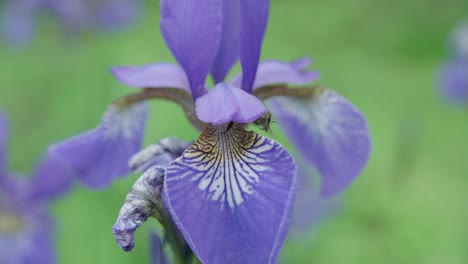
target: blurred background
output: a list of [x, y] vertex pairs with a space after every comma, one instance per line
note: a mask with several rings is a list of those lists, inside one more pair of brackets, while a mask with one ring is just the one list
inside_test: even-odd
[[[468, 14], [468, 2], [464, 0], [439, 1], [435, 0], [352, 0], [302, 0], [288, 1], [272, 0], [270, 19], [261, 57], [288, 60], [309, 55], [313, 60], [313, 68], [321, 72], [320, 84], [338, 90], [363, 112], [369, 123], [374, 146], [368, 165], [360, 177], [341, 197], [341, 208], [312, 229], [288, 238], [281, 256], [282, 263], [468, 263], [468, 207], [466, 203], [468, 186], [468, 105], [454, 106], [441, 97], [437, 84], [440, 67], [450, 56], [447, 47], [447, 37], [452, 28]], [[96, 126], [109, 103], [114, 99], [133, 90], [118, 83], [109, 73], [108, 68], [118, 65], [136, 65], [153, 62], [174, 61], [159, 32], [159, 1], [144, 1], [132, 25], [111, 31], [85, 30], [70, 35], [45, 13], [37, 16], [35, 36], [25, 45], [17, 45], [4, 35], [0, 44], [0, 107], [10, 117], [11, 139], [9, 145], [10, 169], [27, 175], [48, 145]], [[123, 201], [137, 177], [133, 175], [113, 184], [111, 188], [103, 191], [88, 190], [78, 184], [71, 194], [53, 203], [57, 229], [55, 237], [59, 263], [150, 263], [148, 230], [157, 224], [153, 219], [136, 233], [136, 248], [130, 253], [123, 252], [115, 243], [111, 230]], [[199, 135], [187, 121], [178, 105], [154, 100], [145, 142], [149, 144], [167, 136], [175, 136], [192, 141]], [[274, 136], [283, 143], [288, 144], [274, 126]]]

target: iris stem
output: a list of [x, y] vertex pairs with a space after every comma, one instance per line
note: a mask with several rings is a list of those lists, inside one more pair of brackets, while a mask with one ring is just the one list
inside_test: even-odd
[[200, 120], [198, 118], [195, 112], [195, 105], [192, 96], [187, 92], [183, 90], [175, 88], [144, 88], [142, 91], [123, 96], [113, 101], [113, 105], [114, 105], [120, 108], [125, 108], [133, 104], [152, 99], [165, 99], [176, 103], [180, 105], [183, 109], [184, 113], [189, 121], [199, 130], [202, 131], [206, 128], [206, 124]]
[[304, 98], [311, 97], [315, 96], [321, 93], [325, 89], [319, 86], [303, 87], [299, 89], [291, 88], [284, 85], [275, 85], [273, 86], [264, 86], [257, 89], [253, 91], [253, 95], [254, 95], [262, 101], [274, 96], [284, 96]]

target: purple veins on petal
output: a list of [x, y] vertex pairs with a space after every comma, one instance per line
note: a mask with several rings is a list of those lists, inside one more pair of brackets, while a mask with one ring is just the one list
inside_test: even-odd
[[[277, 84], [285, 84], [304, 85], [315, 81], [319, 76], [319, 72], [307, 70], [306, 68], [310, 65], [310, 59], [304, 58], [291, 62], [286, 62], [275, 60], [269, 60], [261, 62], [258, 67], [257, 73], [253, 87], [254, 90], [261, 87]], [[239, 86], [243, 75], [238, 75], [231, 80], [231, 83], [235, 86]]]
[[253, 84], [255, 79], [260, 56], [261, 48], [268, 21], [269, 7], [269, 0], [259, 0], [255, 1], [247, 0], [240, 0], [240, 8], [241, 12], [240, 19], [241, 22], [240, 27], [240, 42], [239, 46], [240, 50], [240, 58], [243, 74], [241, 88], [250, 94], [252, 92]]
[[321, 176], [321, 194], [327, 196], [336, 194], [348, 187], [351, 183], [361, 172], [367, 162], [371, 145], [369, 132], [366, 120], [360, 111], [339, 94], [330, 90], [324, 89], [319, 91], [316, 95], [308, 98], [276, 97], [269, 99], [270, 111], [279, 122], [288, 137], [298, 150], [304, 160], [316, 168]]
[[282, 246], [288, 227], [296, 189], [296, 166], [293, 158], [289, 152], [277, 142], [250, 131], [245, 131], [242, 124], [234, 124], [229, 130], [227, 124], [216, 126], [209, 126], [195, 143], [167, 168], [163, 192], [164, 203], [173, 220], [200, 261], [204, 263], [274, 263]]
[[204, 83], [214, 61], [218, 50], [221, 38], [222, 22], [222, 0], [208, 0], [204, 1], [192, 0], [161, 0], [161, 17], [160, 26], [162, 33], [167, 45], [176, 59], [186, 72], [192, 91], [193, 98], [197, 98], [205, 93]]
[[162, 219], [160, 210], [162, 210], [161, 191], [163, 187], [163, 183], [165, 171], [163, 167], [155, 166], [147, 170], [136, 182], [127, 196], [121, 209], [117, 220], [112, 229], [115, 238], [119, 246], [125, 251], [131, 251], [134, 247], [134, 233], [149, 217], [153, 216], [160, 220]]
[[58, 157], [69, 164], [73, 171], [75, 176], [84, 184], [91, 188], [104, 188], [111, 184], [113, 180], [124, 176], [130, 172], [127, 164], [130, 157], [140, 150], [143, 138], [148, 108], [146, 103], [140, 103], [121, 109], [114, 105], [111, 105], [106, 112], [99, 126], [94, 129], [52, 146], [50, 150]]
[[143, 172], [150, 168], [150, 167], [158, 165], [158, 166], [167, 167], [169, 164], [171, 162], [180, 156], [187, 147], [191, 145], [191, 142], [188, 142], [177, 139], [178, 138], [169, 137], [161, 140], [156, 144], [149, 145], [145, 148], [131, 157], [129, 161], [129, 165], [130, 169], [134, 172]]
[[213, 124], [220, 124], [232, 121], [240, 123], [249, 123], [255, 120], [263, 114], [266, 110], [266, 109], [262, 102], [254, 96], [232, 85], [224, 83], [219, 83], [208, 93], [196, 100], [196, 112], [199, 119], [205, 122]]
[[152, 64], [148, 64], [140, 66], [123, 66], [113, 67], [111, 71], [114, 77], [120, 82], [128, 86], [140, 88], [178, 88], [187, 91], [190, 95], [191, 93], [189, 82], [183, 69], [178, 65], [166, 63], [156, 63]]

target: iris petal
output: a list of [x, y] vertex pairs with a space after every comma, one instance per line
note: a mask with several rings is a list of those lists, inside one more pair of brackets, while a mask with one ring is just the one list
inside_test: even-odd
[[142, 88], [177, 88], [182, 89], [191, 94], [189, 82], [183, 69], [178, 65], [166, 63], [156, 63], [152, 64], [148, 64], [139, 66], [120, 66], [111, 68], [111, 72], [118, 81], [128, 86]]
[[112, 105], [105, 114], [100, 125], [94, 129], [57, 144], [51, 147], [52, 152], [70, 165], [74, 173], [82, 183], [91, 188], [103, 188], [108, 186], [112, 181], [129, 173], [129, 169], [127, 165], [128, 159], [134, 154], [140, 150], [142, 143], [147, 113], [147, 103], [140, 103], [128, 107], [124, 109], [119, 109]]
[[193, 98], [197, 98], [205, 93], [204, 82], [216, 56], [221, 38], [222, 18], [222, 0], [208, 0], [204, 1], [192, 0], [161, 0], [161, 18], [160, 27], [165, 40], [172, 53], [179, 63], [184, 69], [188, 77], [192, 91]]
[[253, 132], [245, 131], [242, 124], [235, 124], [230, 128], [226, 124], [218, 126], [209, 126], [195, 143], [188, 148], [181, 157], [174, 161], [167, 169], [163, 192], [163, 197], [166, 207], [190, 246], [202, 263], [274, 263], [284, 240], [288, 227], [296, 189], [296, 166], [293, 158], [286, 149], [276, 142]]
[[224, 83], [219, 83], [207, 94], [201, 97], [196, 100], [196, 112], [199, 119], [205, 122], [213, 124], [220, 124], [232, 121], [240, 123], [249, 123], [255, 120], [263, 114], [266, 110], [266, 109], [262, 102], [254, 96], [234, 86]]
[[[318, 72], [311, 71], [304, 69], [310, 65], [310, 60], [305, 58], [290, 62], [286, 62], [275, 60], [264, 61], [260, 63], [258, 69], [253, 87], [254, 90], [261, 87], [277, 84], [287, 84], [304, 85], [315, 81], [319, 76]], [[232, 85], [240, 87], [242, 75], [238, 75], [231, 80]]]
[[239, 45], [240, 23], [240, 0], [231, 0], [229, 1], [223, 1], [223, 6], [222, 10], [223, 14], [222, 19], [222, 35], [219, 48], [214, 62], [211, 69], [211, 73], [216, 83], [223, 82], [229, 71], [239, 58]]
[[367, 162], [371, 146], [369, 133], [366, 121], [361, 112], [339, 94], [329, 90], [320, 90], [317, 95], [309, 98], [298, 98], [276, 97], [269, 100], [270, 110], [278, 121], [291, 141], [302, 155], [303, 159], [318, 169], [322, 178], [321, 191], [322, 195], [332, 195], [343, 191], [360, 173]]
[[240, 44], [240, 58], [243, 75], [241, 88], [249, 93], [252, 91], [260, 56], [261, 47], [268, 20], [269, 6], [269, 0], [258, 0], [254, 1], [250, 0], [240, 0], [241, 17]]
[[64, 160], [49, 151], [40, 161], [37, 166], [34, 174], [32, 178], [32, 195], [35, 199], [42, 200], [48, 200], [56, 198], [64, 194], [70, 190], [74, 181], [72, 167]]
[[304, 234], [304, 231], [317, 228], [321, 221], [336, 212], [340, 204], [340, 200], [336, 197], [321, 197], [317, 179], [316, 178], [316, 172], [311, 168], [302, 162], [298, 162], [298, 173], [297, 178], [298, 184], [298, 188], [291, 221], [290, 232], [291, 233], [296, 236], [300, 236]]
[[124, 204], [121, 209], [117, 220], [112, 229], [117, 243], [124, 251], [131, 251], [134, 247], [134, 233], [149, 217], [154, 216], [160, 219], [162, 219], [160, 211], [162, 207], [161, 200], [161, 193], [163, 182], [164, 172], [164, 168], [155, 166], [147, 170], [136, 182], [127, 196]]

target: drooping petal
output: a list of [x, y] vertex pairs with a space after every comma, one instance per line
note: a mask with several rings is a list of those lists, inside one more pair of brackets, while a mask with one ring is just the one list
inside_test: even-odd
[[164, 138], [156, 144], [149, 145], [144, 149], [132, 156], [129, 161], [129, 166], [133, 172], [139, 172], [141, 173], [149, 169], [150, 167], [157, 166], [167, 167], [169, 164], [171, 162], [180, 156], [186, 148], [193, 143], [184, 141], [183, 141], [173, 137]]
[[151, 250], [152, 262], [150, 263], [157, 264], [164, 264], [168, 263], [167, 260], [166, 256], [163, 249], [163, 244], [160, 238], [160, 235], [155, 232], [150, 232]]
[[240, 0], [231, 0], [229, 1], [223, 1], [222, 15], [222, 34], [219, 49], [211, 69], [211, 73], [216, 83], [223, 82], [229, 71], [239, 58], [240, 18]]
[[282, 245], [288, 226], [296, 189], [296, 166], [293, 158], [286, 149], [276, 142], [253, 132], [245, 131], [242, 124], [234, 124], [229, 130], [227, 125], [209, 126], [196, 142], [185, 151], [183, 155], [172, 163], [167, 169], [163, 192], [163, 197], [166, 207], [175, 223], [198, 258], [204, 263], [274, 263]]
[[445, 64], [442, 68], [440, 73], [439, 82], [439, 86], [440, 92], [444, 99], [452, 103], [459, 104], [468, 104], [468, 60], [460, 59], [453, 59]]
[[3, 112], [0, 111], [0, 178], [8, 176], [7, 175], [7, 170], [8, 172], [7, 163], [7, 155], [6, 150], [8, 138], [9, 128], [7, 119]]
[[161, 0], [161, 18], [160, 27], [165, 40], [172, 53], [179, 63], [184, 69], [188, 77], [192, 92], [193, 97], [196, 98], [204, 94], [205, 90], [204, 84], [206, 77], [210, 70], [218, 50], [221, 37], [222, 19], [222, 0], [207, 0], [203, 1], [193, 0]]
[[240, 42], [240, 58], [243, 75], [241, 88], [249, 93], [251, 93], [257, 70], [264, 35], [268, 21], [269, 7], [269, 0], [258, 0], [254, 1], [250, 0], [240, 0], [241, 17]]
[[[271, 60], [260, 62], [253, 87], [254, 90], [261, 87], [277, 84], [285, 84], [304, 85], [315, 81], [319, 76], [319, 72], [314, 71], [310, 71], [306, 69], [310, 64], [310, 60], [305, 58], [290, 62], [286, 62], [275, 60]], [[242, 74], [232, 78], [231, 83], [235, 86], [239, 86], [241, 84]]]
[[316, 95], [308, 98], [299, 98], [275, 97], [269, 100], [270, 110], [278, 121], [288, 137], [302, 155], [304, 160], [316, 167], [322, 177], [321, 190], [322, 195], [332, 195], [343, 191], [360, 173], [368, 160], [371, 144], [367, 123], [362, 113], [344, 98], [331, 90], [317, 90]]
[[136, 182], [127, 196], [124, 204], [121, 209], [117, 220], [112, 229], [116, 241], [121, 248], [125, 251], [131, 251], [134, 247], [134, 232], [151, 216], [162, 219], [160, 211], [162, 207], [161, 194], [165, 172], [163, 167], [154, 166], [146, 171]]
[[40, 160], [32, 177], [32, 192], [31, 196], [38, 200], [50, 200], [58, 197], [70, 191], [74, 178], [74, 172], [71, 166], [66, 161], [55, 155], [55, 153], [48, 151], [44, 157]]
[[201, 97], [196, 100], [196, 112], [199, 119], [205, 122], [213, 124], [220, 124], [232, 121], [240, 123], [249, 123], [255, 120], [263, 114], [266, 110], [266, 109], [262, 102], [254, 96], [232, 85], [224, 83], [219, 83], [207, 94]]
[[166, 63], [156, 63], [152, 64], [148, 64], [140, 66], [120, 66], [111, 68], [111, 72], [118, 81], [128, 86], [140, 88], [177, 88], [182, 89], [191, 94], [189, 82], [183, 69], [178, 65]]
[[314, 229], [326, 218], [335, 213], [339, 206], [340, 202], [337, 197], [324, 197], [320, 196], [319, 183], [315, 172], [308, 166], [302, 162], [297, 162], [298, 166], [298, 172], [297, 176], [298, 188], [291, 221], [290, 229], [289, 233], [295, 236], [300, 236], [307, 232], [303, 231]]
[[108, 186], [112, 181], [129, 173], [128, 160], [131, 156], [140, 150], [143, 138], [147, 114], [147, 107], [146, 103], [139, 103], [123, 109], [120, 109], [113, 105], [110, 106], [104, 116], [100, 125], [94, 129], [52, 146], [50, 150], [57, 156], [69, 164], [73, 170], [75, 175], [82, 183], [91, 188], [103, 188]]

